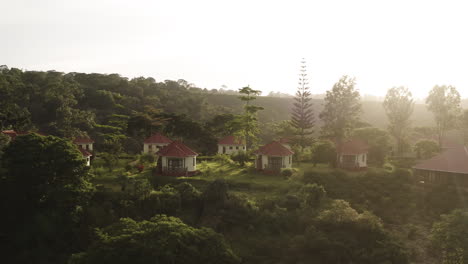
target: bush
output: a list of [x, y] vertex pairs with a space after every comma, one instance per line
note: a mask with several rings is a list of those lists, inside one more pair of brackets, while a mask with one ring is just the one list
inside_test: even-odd
[[247, 161], [249, 161], [249, 156], [246, 152], [241, 150], [231, 156], [231, 159], [236, 162], [237, 162], [242, 166], [244, 166]]
[[175, 189], [179, 192], [181, 199], [182, 206], [185, 207], [196, 205], [201, 199], [201, 197], [202, 193], [191, 184], [187, 182], [183, 182], [175, 186]]
[[232, 164], [233, 162], [233, 161], [230, 157], [229, 155], [223, 154], [216, 154], [214, 157], [214, 159], [215, 161], [220, 163], [224, 165], [225, 164]]
[[286, 168], [281, 170], [281, 175], [287, 178], [291, 177], [292, 176], [294, 172], [293, 169], [289, 168]]
[[141, 163], [155, 163], [156, 161], [155, 155], [154, 155], [150, 153], [146, 153], [146, 154], [141, 155], [139, 160], [140, 160]]

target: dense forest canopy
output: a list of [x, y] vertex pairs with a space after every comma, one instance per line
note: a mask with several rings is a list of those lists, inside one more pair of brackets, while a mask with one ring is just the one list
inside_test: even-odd
[[[344, 76], [324, 97], [311, 95], [304, 84], [295, 98], [273, 93], [264, 97], [248, 86], [235, 91], [201, 89], [184, 80], [158, 82], [152, 78], [126, 78], [116, 74], [42, 72], [0, 67], [0, 130], [32, 131], [13, 138], [0, 132], [0, 190], [1, 210], [8, 213], [2, 219], [2, 226], [8, 227], [0, 232], [0, 241], [6, 245], [6, 259], [13, 263], [28, 263], [32, 258], [38, 263], [229, 263], [396, 263], [466, 263], [468, 248], [466, 240], [466, 190], [445, 186], [430, 187], [413, 175], [410, 169], [415, 160], [432, 157], [442, 150], [434, 140], [437, 134], [433, 116], [424, 105], [407, 102], [408, 110], [401, 125], [405, 133], [390, 133], [386, 115], [400, 117], [395, 111], [401, 108], [398, 100], [387, 100], [387, 109], [378, 101], [363, 101], [352, 79]], [[141, 153], [144, 139], [157, 131], [175, 140], [181, 140], [202, 155], [192, 161], [197, 170], [193, 177], [170, 177], [156, 174], [157, 155]], [[295, 151], [293, 167], [280, 169], [276, 175], [264, 174], [254, 169], [255, 160], [251, 154], [258, 144], [281, 138], [287, 139], [293, 135], [302, 136], [300, 152], [292, 140], [291, 150]], [[340, 141], [350, 138], [366, 142], [369, 168], [362, 171], [346, 171], [336, 167]], [[217, 154], [217, 139], [229, 135], [244, 136], [250, 149], [230, 156]], [[86, 166], [79, 150], [69, 139], [90, 136], [96, 143], [91, 166]], [[468, 111], [466, 110], [455, 122], [468, 138]], [[414, 156], [392, 156], [393, 137], [400, 139], [399, 152]], [[296, 125], [291, 122], [291, 111], [296, 106]], [[302, 121], [302, 134], [297, 131]]]

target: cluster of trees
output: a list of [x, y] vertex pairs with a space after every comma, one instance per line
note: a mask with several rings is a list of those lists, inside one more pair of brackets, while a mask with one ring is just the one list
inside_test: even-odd
[[[323, 110], [318, 114], [322, 123], [319, 138], [333, 140], [338, 147], [346, 138], [359, 138], [367, 142], [370, 147], [369, 154], [371, 164], [380, 166], [384, 164], [386, 156], [390, 154], [390, 150], [395, 146], [393, 155], [401, 156], [411, 150], [411, 136], [419, 131], [410, 127], [415, 104], [410, 91], [405, 87], [393, 87], [388, 90], [383, 103], [383, 107], [388, 119], [388, 126], [386, 131], [374, 128], [369, 124], [361, 121], [362, 104], [359, 92], [355, 87], [355, 79], [344, 76], [325, 94]], [[433, 113], [435, 124], [434, 129], [430, 129], [437, 138], [438, 149], [441, 149], [444, 136], [448, 130], [456, 128], [462, 130], [468, 136], [468, 110], [462, 112], [460, 95], [454, 86], [435, 85], [426, 100], [427, 109]], [[320, 142], [314, 147], [314, 142], [317, 137], [313, 130], [315, 125], [314, 110], [311, 100], [311, 94], [309, 90], [305, 62], [302, 61], [299, 80], [299, 85], [296, 95], [291, 118], [290, 125], [293, 129], [289, 131], [290, 135], [294, 135], [294, 142], [301, 157], [305, 148], [312, 148], [312, 159], [315, 163], [324, 158], [314, 157], [313, 150], [318, 149], [322, 150], [327, 144]], [[430, 136], [422, 137], [422, 141], [415, 144], [414, 150], [419, 158], [427, 158], [437, 153], [431, 140], [432, 132]], [[333, 163], [333, 158], [327, 161]]]

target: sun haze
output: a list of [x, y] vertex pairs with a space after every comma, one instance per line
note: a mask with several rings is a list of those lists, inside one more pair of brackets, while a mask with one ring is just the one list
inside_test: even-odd
[[466, 71], [468, 52], [466, 4], [462, 1], [247, 1], [188, 1], [125, 1], [107, 0], [101, 1], [17, 0], [0, 3], [0, 30], [2, 37], [0, 44], [0, 64], [30, 70], [49, 70], [83, 72], [118, 73], [126, 77], [150, 76], [159, 81], [166, 79], [184, 79], [202, 88], [219, 88], [224, 85], [233, 90], [248, 85], [263, 92], [276, 91], [293, 94], [297, 87], [300, 59], [306, 58], [311, 90], [315, 94], [325, 93], [343, 74], [354, 76], [361, 94], [385, 95], [387, 89], [393, 86], [407, 86], [417, 98], [424, 98], [435, 84], [455, 85], [463, 97], [468, 97], [468, 75]]

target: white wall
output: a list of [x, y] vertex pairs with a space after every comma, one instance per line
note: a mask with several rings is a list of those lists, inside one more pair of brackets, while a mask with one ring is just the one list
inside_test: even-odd
[[[282, 157], [282, 164], [284, 167], [285, 168], [292, 168], [292, 155], [288, 156], [286, 156]], [[268, 164], [268, 160], [270, 156], [262, 155], [262, 168], [264, 169]]]
[[[218, 152], [219, 154], [223, 154], [223, 147], [227, 148], [226, 149], [226, 151], [224, 154], [230, 155], [236, 153], [241, 150], [246, 151], [246, 146], [236, 145], [230, 145], [218, 144]], [[235, 148], [237, 147], [238, 149]]]
[[86, 165], [86, 166], [90, 166], [90, 157], [83, 157], [85, 161]]
[[[169, 145], [169, 143], [144, 143], [143, 153], [145, 154], [148, 153], [155, 153], [159, 151], [159, 150], [165, 146]], [[149, 148], [150, 144], [152, 146], [151, 151]]]
[[[367, 153], [362, 153], [364, 154], [355, 155], [355, 165], [356, 163], [359, 168], [367, 167]], [[339, 160], [341, 164], [343, 161], [343, 156], [345, 155], [340, 155]]]
[[[186, 161], [184, 161], [185, 167], [189, 172], [196, 171], [197, 168], [196, 163], [196, 156], [190, 156], [192, 157], [188, 157], [182, 158]], [[162, 167], [167, 167], [168, 165], [168, 159], [172, 157], [168, 157], [162, 156], [161, 162], [162, 160]]]
[[77, 143], [77, 145], [81, 148], [85, 150], [92, 151], [93, 151], [93, 143]]

